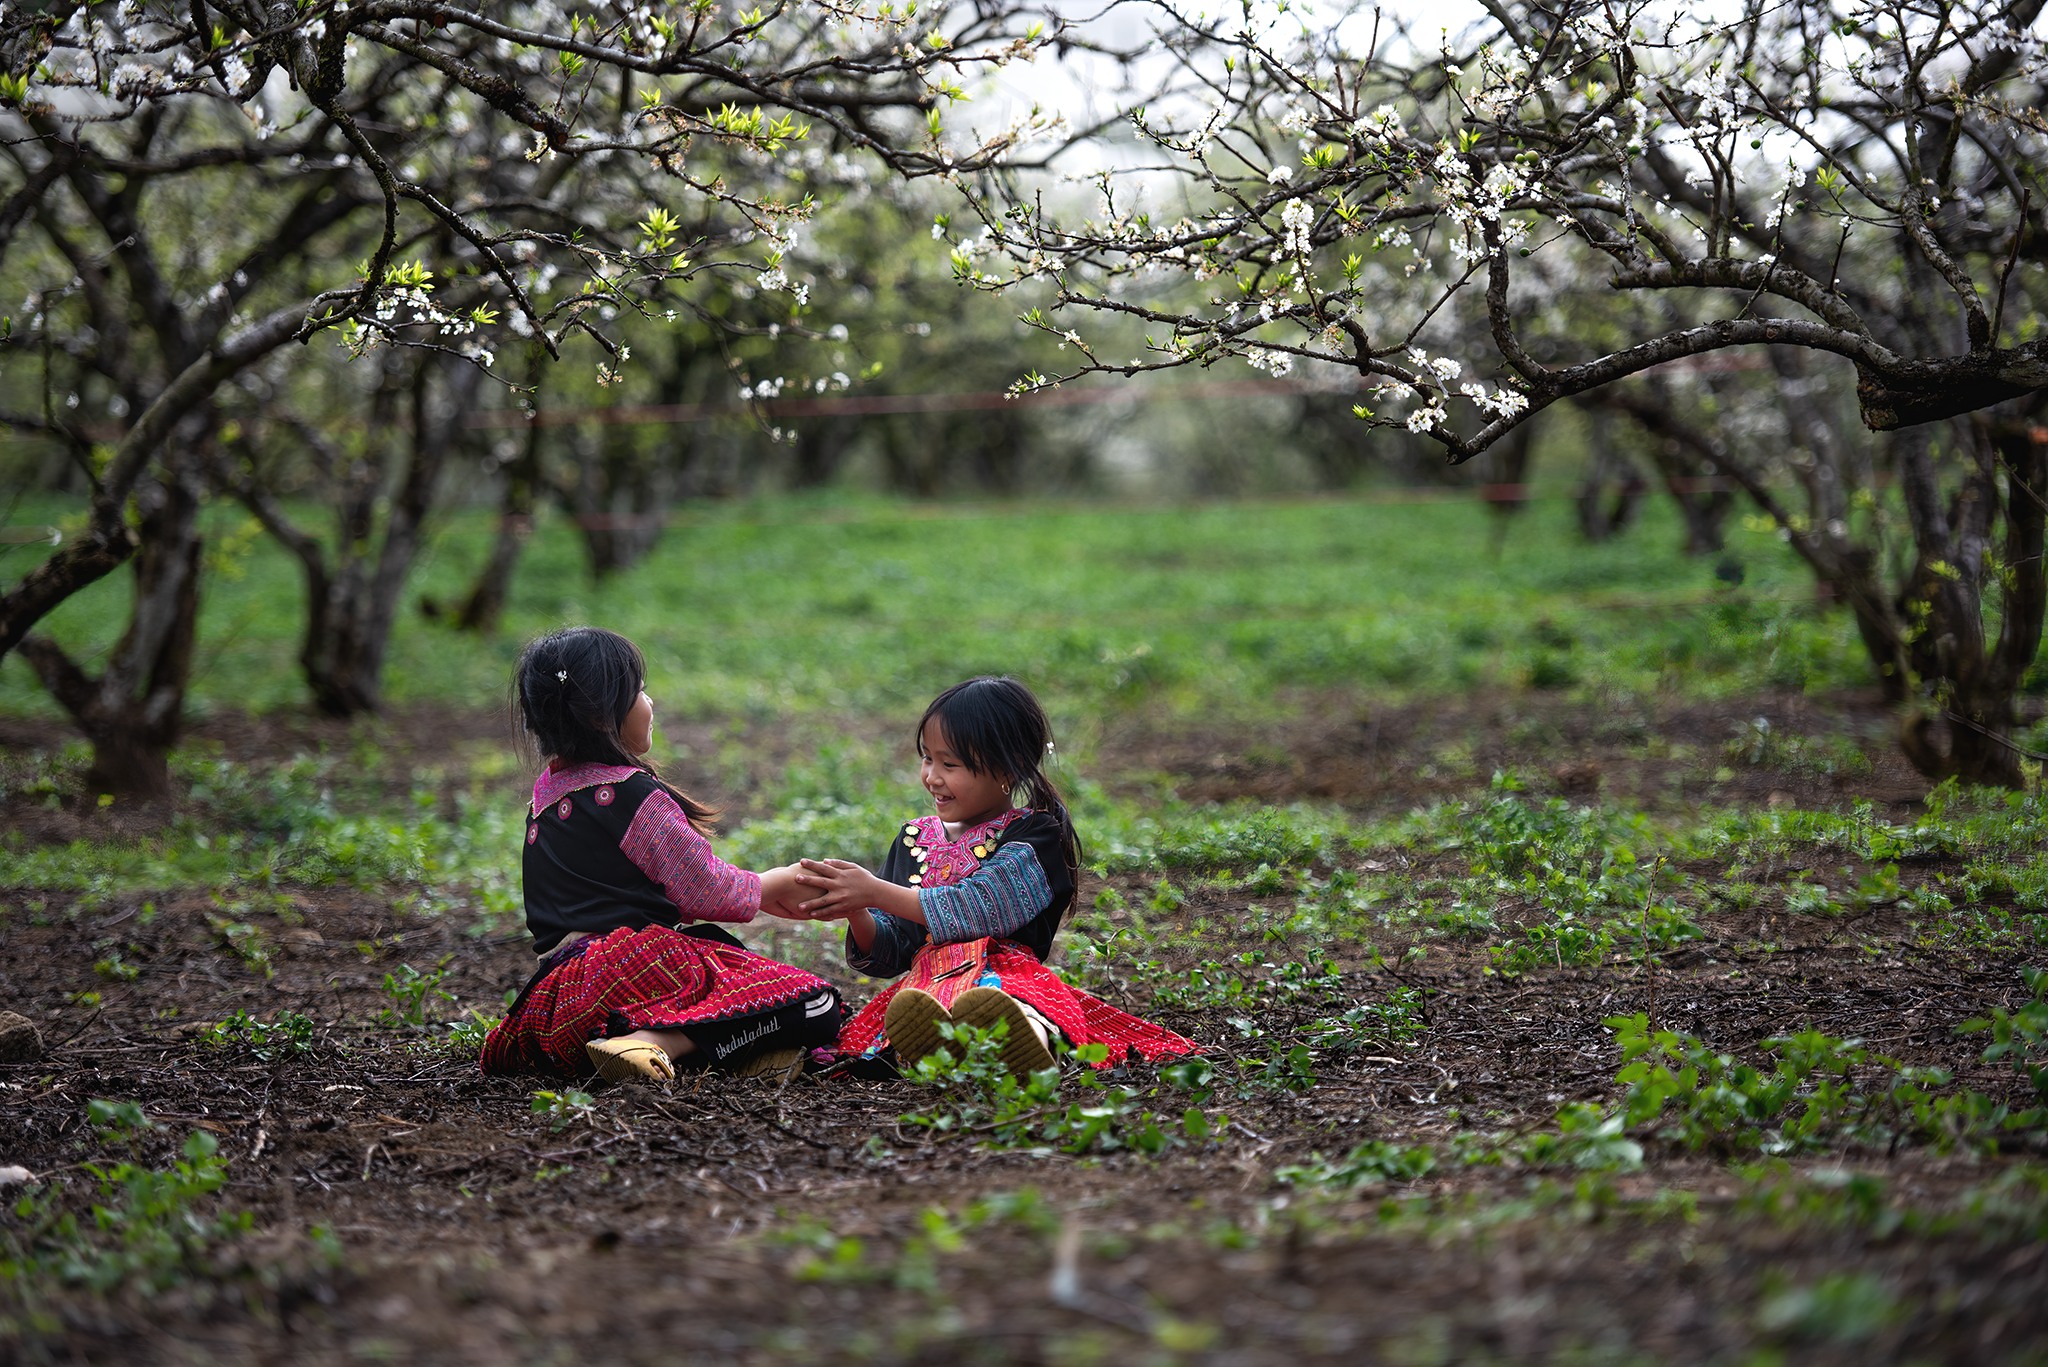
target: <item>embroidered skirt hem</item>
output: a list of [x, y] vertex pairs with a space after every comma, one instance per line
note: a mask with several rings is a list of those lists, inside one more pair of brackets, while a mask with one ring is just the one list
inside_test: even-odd
[[586, 943], [535, 981], [485, 1041], [479, 1065], [484, 1073], [580, 1077], [592, 1071], [584, 1047], [590, 1040], [646, 1029], [682, 1031], [692, 1039], [705, 1063], [732, 1067], [765, 1050], [830, 1045], [844, 1017], [836, 990], [818, 976], [751, 952], [734, 942], [695, 936], [660, 926], [618, 929]]
[[1059, 1029], [1071, 1045], [1104, 1044], [1109, 1056], [1096, 1067], [1109, 1067], [1134, 1054], [1145, 1061], [1203, 1052], [1194, 1042], [1071, 987], [1022, 946], [1003, 940], [982, 939], [962, 943], [924, 946], [917, 953], [905, 978], [885, 990], [848, 1020], [839, 1035], [838, 1051], [842, 1058], [873, 1058], [888, 1046], [883, 1023], [890, 1000], [905, 986], [930, 992], [948, 1009], [963, 991], [976, 986], [995, 986], [1038, 1010]]

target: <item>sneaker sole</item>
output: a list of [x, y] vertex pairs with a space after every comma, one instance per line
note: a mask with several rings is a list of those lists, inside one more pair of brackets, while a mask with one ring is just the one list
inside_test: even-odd
[[903, 987], [891, 1000], [884, 1017], [884, 1032], [889, 1043], [895, 1050], [900, 1066], [907, 1071], [923, 1058], [939, 1049], [944, 1043], [937, 1026], [950, 1019], [946, 1010], [934, 996], [919, 989]]
[[1002, 1019], [1008, 1024], [1001, 1055], [1003, 1063], [1019, 1080], [1054, 1066], [1054, 1057], [1032, 1027], [1014, 998], [996, 988], [976, 987], [963, 992], [955, 1001], [952, 1011], [953, 1020], [986, 1030]]

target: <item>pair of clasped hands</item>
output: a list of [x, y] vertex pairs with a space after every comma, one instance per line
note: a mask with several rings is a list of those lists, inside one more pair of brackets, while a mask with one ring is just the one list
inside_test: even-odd
[[880, 903], [885, 890], [893, 886], [857, 863], [839, 859], [807, 859], [764, 871], [761, 876], [761, 910], [764, 914], [795, 921], [843, 920]]

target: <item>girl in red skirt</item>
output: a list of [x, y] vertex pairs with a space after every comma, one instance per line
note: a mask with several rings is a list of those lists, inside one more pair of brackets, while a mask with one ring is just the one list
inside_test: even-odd
[[986, 1028], [1005, 1020], [1004, 1062], [1021, 1075], [1053, 1066], [1053, 1042], [1108, 1045], [1105, 1067], [1133, 1053], [1148, 1060], [1200, 1051], [1191, 1041], [1068, 986], [1042, 963], [1075, 893], [1080, 850], [1070, 815], [1042, 766], [1053, 745], [1049, 721], [1030, 691], [1013, 679], [981, 676], [946, 689], [925, 711], [916, 733], [921, 777], [935, 811], [895, 831], [879, 876], [845, 860], [804, 860], [795, 881], [817, 893], [796, 910], [817, 919], [846, 919], [848, 963], [876, 978], [909, 974], [852, 1017], [838, 1039], [841, 1056], [877, 1060], [890, 1050], [905, 1068], [942, 1045], [938, 1025], [952, 1020]]
[[712, 1067], [745, 1075], [794, 1076], [810, 1048], [831, 1046], [844, 1016], [836, 990], [814, 975], [753, 953], [711, 922], [747, 922], [764, 909], [775, 915], [801, 895], [792, 865], [756, 875], [717, 859], [699, 827], [716, 815], [661, 779], [644, 757], [651, 747], [653, 718], [641, 652], [622, 635], [594, 628], [572, 628], [532, 642], [521, 655], [515, 678], [519, 716], [535, 748], [545, 757], [527, 815], [523, 872], [525, 915], [541, 965], [481, 1051], [483, 1072], [580, 1076], [592, 1069], [611, 1081], [672, 1080], [678, 1067]]

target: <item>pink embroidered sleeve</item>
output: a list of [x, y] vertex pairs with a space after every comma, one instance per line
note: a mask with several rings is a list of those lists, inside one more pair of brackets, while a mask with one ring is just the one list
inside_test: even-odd
[[678, 804], [666, 792], [656, 789], [643, 801], [622, 842], [622, 853], [661, 887], [687, 920], [743, 922], [753, 920], [760, 906], [760, 875], [727, 864], [714, 854], [709, 842], [691, 826]]

